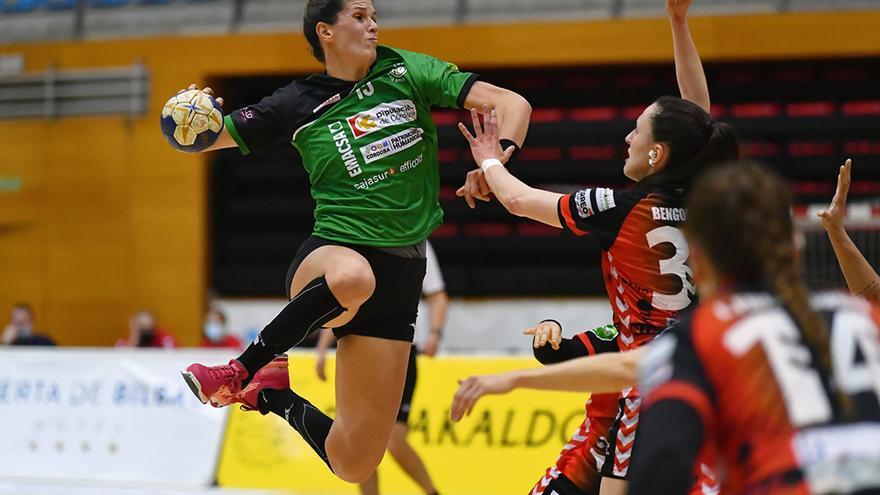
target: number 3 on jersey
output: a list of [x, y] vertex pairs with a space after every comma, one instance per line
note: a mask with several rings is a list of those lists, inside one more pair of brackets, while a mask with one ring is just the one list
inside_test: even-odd
[[648, 245], [652, 248], [662, 243], [671, 243], [675, 249], [675, 253], [671, 258], [659, 261], [659, 270], [661, 275], [676, 275], [682, 280], [682, 289], [676, 294], [665, 294], [654, 291], [652, 298], [652, 305], [656, 308], [671, 311], [679, 311], [688, 307], [691, 303], [691, 294], [696, 294], [696, 289], [688, 278], [693, 276], [693, 272], [686, 264], [689, 254], [688, 244], [683, 234], [677, 228], [670, 226], [663, 226], [652, 230], [646, 234]]

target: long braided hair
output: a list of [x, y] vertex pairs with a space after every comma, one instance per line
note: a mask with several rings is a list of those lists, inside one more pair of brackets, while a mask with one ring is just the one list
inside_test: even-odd
[[[818, 361], [817, 365], [828, 376], [833, 376], [829, 349], [830, 334], [824, 320], [811, 309], [809, 292], [800, 274], [794, 242], [790, 192], [782, 179], [753, 162], [741, 161], [721, 166], [702, 177], [694, 184], [688, 203], [688, 222], [685, 229], [689, 237], [701, 246], [719, 277], [735, 282], [757, 282], [772, 291], [796, 322], [804, 341]], [[841, 405], [846, 408], [847, 400], [838, 393]]]

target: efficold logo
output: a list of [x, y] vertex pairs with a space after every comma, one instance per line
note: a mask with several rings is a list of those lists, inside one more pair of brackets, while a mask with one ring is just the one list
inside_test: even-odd
[[420, 128], [408, 128], [408, 129], [383, 139], [369, 144], [360, 148], [364, 161], [368, 164], [380, 159], [397, 153], [413, 146], [422, 140], [422, 136], [424, 131]]
[[373, 176], [363, 179], [359, 183], [354, 184], [354, 188], [358, 190], [366, 190], [379, 183], [394, 176], [399, 173], [405, 173], [415, 169], [424, 162], [424, 153], [420, 153], [418, 156], [404, 162], [396, 169], [392, 167]]
[[416, 120], [417, 116], [417, 110], [415, 104], [410, 100], [399, 100], [388, 103], [383, 103], [369, 110], [357, 114], [348, 118], [347, 121], [351, 129], [355, 139], [365, 136], [382, 129], [390, 126], [412, 122]]

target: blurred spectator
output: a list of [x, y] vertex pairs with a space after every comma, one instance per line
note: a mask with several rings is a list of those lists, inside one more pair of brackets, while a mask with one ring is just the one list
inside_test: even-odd
[[32, 307], [26, 303], [19, 303], [12, 306], [11, 318], [3, 333], [2, 339], [2, 343], [6, 345], [52, 346], [57, 344], [48, 336], [35, 333], [34, 328], [35, 315]]
[[242, 343], [237, 337], [229, 333], [226, 324], [226, 317], [224, 313], [215, 307], [210, 307], [205, 315], [203, 330], [203, 337], [201, 347], [208, 348], [242, 348]]
[[129, 337], [120, 339], [116, 346], [129, 347], [158, 348], [176, 348], [177, 344], [176, 340], [171, 333], [166, 330], [159, 327], [155, 313], [150, 310], [140, 310], [131, 317], [129, 321]]

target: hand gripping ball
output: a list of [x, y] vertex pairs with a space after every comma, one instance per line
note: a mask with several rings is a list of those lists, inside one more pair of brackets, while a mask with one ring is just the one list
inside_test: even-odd
[[161, 129], [169, 143], [178, 150], [193, 153], [202, 151], [216, 142], [224, 126], [223, 116], [221, 107], [213, 97], [199, 90], [193, 90], [182, 91], [168, 100], [162, 109], [161, 118]]

